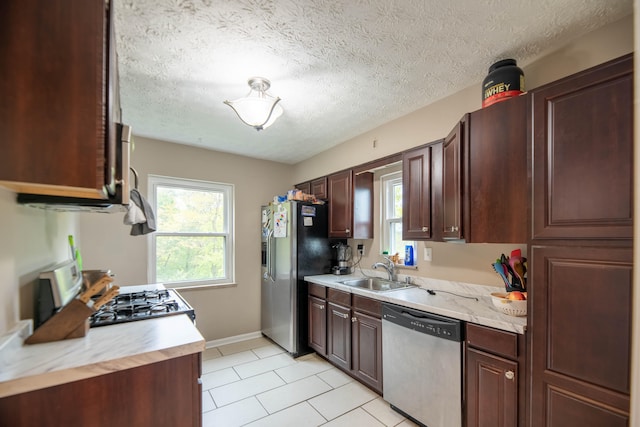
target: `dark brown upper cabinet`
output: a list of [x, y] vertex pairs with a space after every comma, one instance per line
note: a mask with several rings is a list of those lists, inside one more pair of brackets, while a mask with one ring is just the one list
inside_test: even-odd
[[468, 199], [468, 208], [463, 208], [463, 213], [467, 216], [463, 235], [467, 242], [484, 243], [526, 243], [528, 239], [529, 195], [529, 184], [527, 138], [527, 95], [522, 95], [473, 112], [469, 114], [465, 129], [468, 134], [467, 146], [463, 153], [468, 153], [467, 172], [463, 192]]
[[441, 218], [439, 214], [441, 210], [442, 198], [442, 140], [407, 151], [403, 155], [403, 240], [438, 240], [442, 234]]
[[327, 191], [327, 176], [319, 178], [313, 180], [298, 184], [295, 185], [295, 188], [307, 194], [312, 194], [318, 199], [322, 200], [326, 200], [328, 196]]
[[539, 88], [532, 92], [533, 168], [533, 239], [624, 239], [632, 237], [633, 121], [633, 56], [628, 55]]
[[355, 174], [353, 170], [348, 170], [329, 175], [327, 179], [329, 214], [329, 237], [340, 238], [368, 239], [373, 237], [373, 172], [363, 172]]
[[443, 141], [443, 159], [442, 174], [443, 178], [442, 189], [443, 200], [442, 209], [442, 236], [444, 240], [453, 239], [464, 239], [463, 226], [463, 195], [464, 165], [463, 149], [467, 147], [466, 139], [465, 126], [468, 119], [468, 113], [459, 121]]
[[4, 123], [0, 128], [0, 139], [3, 144], [3, 153], [0, 157], [0, 181], [2, 185], [17, 191], [26, 193], [106, 199], [105, 186], [112, 184], [113, 177], [111, 165], [115, 162], [116, 138], [115, 121], [119, 119], [115, 47], [113, 35], [112, 4], [103, 0], [70, 1], [66, 0], [52, 0], [36, 2], [3, 1], [0, 23], [3, 36], [0, 45], [0, 64], [3, 74], [0, 84], [0, 115]]
[[298, 184], [295, 185], [295, 188], [307, 194], [311, 194], [311, 182], [309, 181], [306, 182]]
[[328, 185], [329, 207], [329, 236], [339, 238], [348, 238], [352, 236], [353, 228], [353, 172], [350, 170], [329, 175], [327, 181]]
[[311, 193], [318, 199], [326, 200], [328, 196], [327, 191], [327, 177], [322, 177], [312, 180], [310, 183], [310, 189]]
[[465, 115], [444, 140], [443, 157], [442, 212], [443, 224], [443, 240], [464, 240], [469, 243], [526, 243], [528, 236], [527, 228], [529, 212], [529, 183], [527, 139], [527, 95], [522, 95]]

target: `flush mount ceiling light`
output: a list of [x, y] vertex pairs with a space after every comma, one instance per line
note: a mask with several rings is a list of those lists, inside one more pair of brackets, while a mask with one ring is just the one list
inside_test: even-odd
[[270, 86], [270, 81], [261, 77], [253, 77], [248, 80], [250, 90], [246, 97], [238, 99], [234, 101], [224, 101], [225, 104], [230, 106], [243, 122], [259, 131], [265, 129], [275, 122], [276, 119], [282, 115], [283, 111], [282, 107], [278, 103], [282, 100], [278, 97], [274, 97], [266, 93]]

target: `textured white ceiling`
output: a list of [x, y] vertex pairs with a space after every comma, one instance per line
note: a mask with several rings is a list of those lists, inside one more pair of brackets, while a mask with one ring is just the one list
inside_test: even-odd
[[[114, 0], [123, 118], [138, 135], [293, 164], [482, 80], [492, 62], [508, 57], [516, 58], [520, 66], [528, 63], [535, 55], [632, 13], [632, 0], [253, 0]], [[248, 93], [247, 79], [252, 76], [264, 76], [273, 82], [269, 93], [281, 97], [284, 114], [271, 128], [259, 132], [243, 124], [223, 100], [235, 99]]]

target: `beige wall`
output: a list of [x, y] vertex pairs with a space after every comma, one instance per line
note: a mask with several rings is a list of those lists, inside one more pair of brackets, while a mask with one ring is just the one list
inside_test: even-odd
[[68, 234], [76, 235], [76, 213], [59, 213], [21, 206], [15, 202], [16, 196], [14, 192], [0, 188], [0, 336], [12, 328], [18, 320], [33, 318], [33, 290], [40, 272], [45, 270], [57, 263], [70, 258]]
[[[134, 136], [135, 149], [132, 155], [132, 164], [140, 174], [140, 190], [143, 195], [147, 195], [147, 175], [151, 174], [235, 184], [235, 220], [236, 286], [217, 288], [211, 287], [199, 290], [182, 290], [181, 293], [196, 310], [197, 326], [206, 339], [211, 340], [258, 331], [260, 330], [260, 206], [272, 199], [274, 195], [285, 192], [291, 181], [291, 167], [283, 164], [259, 160]], [[79, 245], [82, 251], [85, 269], [97, 269], [110, 268], [116, 275], [116, 284], [127, 285], [149, 283], [147, 272], [148, 236], [130, 236], [130, 227], [123, 225], [123, 214], [87, 214], [80, 214], [80, 234]]]
[[[481, 81], [450, 96], [347, 141], [312, 158], [295, 165], [293, 182], [298, 183], [386, 156], [400, 152], [409, 148], [445, 137], [464, 114], [481, 108]], [[629, 15], [625, 18], [570, 43], [558, 50], [541, 55], [538, 60], [530, 64], [520, 64], [525, 74], [525, 85], [528, 90], [618, 57], [633, 51], [633, 16]]]
[[[481, 107], [481, 82], [448, 97], [345, 142], [294, 166], [294, 182], [301, 182], [409, 149], [415, 146], [445, 137], [457, 122], [466, 112], [475, 111]], [[629, 15], [620, 21], [580, 38], [553, 52], [544, 54], [534, 62], [523, 66], [527, 88], [531, 89], [633, 51], [633, 16]], [[490, 267], [490, 262], [502, 253], [508, 254], [512, 249], [519, 248], [526, 254], [525, 243], [519, 245], [471, 244], [418, 242], [417, 252], [418, 270], [401, 270], [401, 273], [418, 276], [472, 283], [499, 286], [503, 283]], [[370, 268], [373, 263], [380, 260], [380, 242], [377, 235], [373, 240], [359, 242], [349, 241], [354, 249], [357, 243], [365, 244], [365, 255], [361, 263], [364, 269]], [[376, 174], [374, 209], [377, 221], [379, 217], [379, 174]], [[433, 253], [431, 263], [423, 260], [424, 247], [430, 247]]]

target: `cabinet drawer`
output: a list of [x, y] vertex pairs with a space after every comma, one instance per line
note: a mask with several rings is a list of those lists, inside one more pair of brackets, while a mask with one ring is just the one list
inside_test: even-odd
[[328, 300], [347, 307], [351, 307], [351, 295], [350, 293], [331, 288], [328, 288]]
[[381, 319], [381, 311], [382, 307], [380, 301], [354, 294], [352, 297], [352, 307], [353, 309], [373, 316]]
[[326, 297], [327, 288], [324, 286], [312, 283], [308, 283], [309, 287], [308, 286], [309, 294], [320, 298], [325, 299]]
[[518, 338], [517, 334], [470, 323], [467, 323], [467, 343], [469, 346], [485, 350], [494, 354], [505, 356], [514, 359], [518, 359]]

